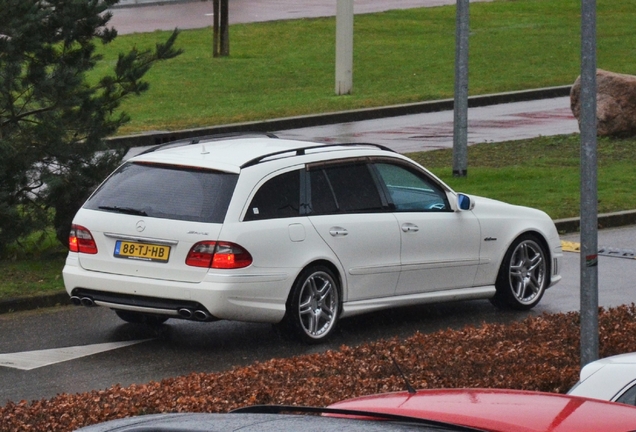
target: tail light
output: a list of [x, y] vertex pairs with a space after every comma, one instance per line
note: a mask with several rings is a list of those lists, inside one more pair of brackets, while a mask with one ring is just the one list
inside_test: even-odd
[[248, 267], [252, 262], [252, 256], [243, 248], [236, 244], [228, 242], [223, 242], [204, 241], [195, 244], [190, 250], [186, 258], [186, 264], [190, 266], [221, 269], [234, 269]]
[[76, 225], [72, 225], [69, 235], [69, 249], [71, 252], [75, 252], [91, 254], [97, 254], [98, 250], [94, 239], [92, 235], [89, 230], [82, 226]]

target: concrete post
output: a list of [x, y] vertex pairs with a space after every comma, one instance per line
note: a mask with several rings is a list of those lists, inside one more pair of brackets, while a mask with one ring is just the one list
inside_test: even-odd
[[338, 95], [350, 94], [352, 90], [353, 49], [353, 23], [354, 19], [353, 0], [337, 0], [336, 27], [336, 57], [335, 80], [335, 93]]

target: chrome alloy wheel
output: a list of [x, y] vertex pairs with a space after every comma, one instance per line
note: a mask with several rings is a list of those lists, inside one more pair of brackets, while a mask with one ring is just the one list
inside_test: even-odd
[[538, 296], [542, 295], [545, 285], [545, 280], [547, 272], [547, 265], [543, 249], [534, 240], [526, 239], [519, 243], [515, 248], [511, 256], [509, 270], [509, 281], [512, 293], [517, 301], [524, 305], [532, 304]]
[[315, 271], [308, 276], [304, 281], [300, 290], [298, 301], [298, 314], [301, 326], [304, 331], [309, 338], [320, 339], [328, 334], [335, 323], [337, 319], [339, 301], [337, 285], [331, 275], [323, 271]]

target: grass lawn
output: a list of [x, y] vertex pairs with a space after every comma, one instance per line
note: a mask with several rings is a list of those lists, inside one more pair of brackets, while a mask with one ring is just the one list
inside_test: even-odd
[[[178, 38], [177, 45], [186, 51], [180, 57], [155, 66], [149, 73], [150, 90], [142, 96], [129, 99], [123, 106], [133, 120], [119, 131], [122, 135], [154, 130], [173, 130], [297, 115], [447, 98], [452, 98], [454, 79], [455, 5], [356, 15], [354, 26], [354, 50], [353, 93], [349, 96], [335, 96], [335, 17], [230, 25], [231, 55], [226, 58], [213, 58], [211, 54], [211, 29], [184, 30]], [[469, 92], [473, 95], [572, 84], [580, 72], [580, 0], [497, 0], [493, 2], [470, 4], [470, 37]], [[636, 33], [633, 28], [636, 17], [636, 0], [597, 0], [598, 67], [616, 72], [636, 74]], [[96, 71], [96, 76], [104, 74], [114, 65], [118, 54], [135, 46], [143, 49], [167, 38], [167, 31], [143, 34], [123, 35], [102, 50], [105, 58]]]
[[62, 291], [64, 288], [61, 271], [63, 267], [64, 260], [60, 257], [52, 259], [47, 259], [8, 261], [6, 260], [0, 261], [0, 273], [4, 276], [0, 282], [0, 300], [25, 296], [29, 296]]

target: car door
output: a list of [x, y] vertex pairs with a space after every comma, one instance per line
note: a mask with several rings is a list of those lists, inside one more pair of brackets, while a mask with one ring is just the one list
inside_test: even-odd
[[473, 286], [474, 279], [479, 262], [480, 234], [479, 222], [471, 211], [453, 211], [445, 190], [431, 177], [416, 167], [401, 161], [377, 161], [373, 166], [377, 171], [394, 212], [401, 233], [401, 273], [396, 291], [397, 295], [445, 290]]
[[388, 210], [388, 205], [384, 196], [379, 193], [377, 181], [366, 162], [354, 161], [341, 161], [337, 163], [308, 165], [308, 183], [307, 200], [309, 204], [307, 211], [310, 220], [318, 233], [338, 257], [345, 271], [347, 292], [343, 294], [347, 301], [359, 300], [389, 296], [395, 292], [400, 270], [400, 234], [396, 219]]

